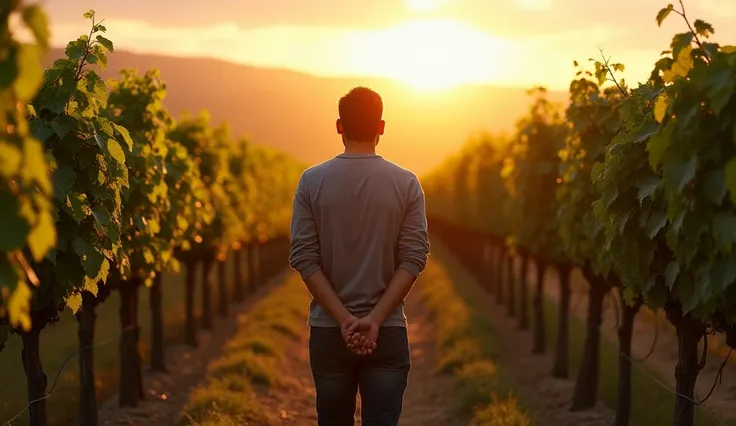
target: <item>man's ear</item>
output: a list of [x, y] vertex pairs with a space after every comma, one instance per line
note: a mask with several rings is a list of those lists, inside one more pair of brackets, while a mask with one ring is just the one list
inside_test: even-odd
[[384, 134], [385, 126], [385, 120], [381, 120], [379, 123], [378, 128], [378, 135], [381, 136]]
[[338, 118], [336, 121], [336, 130], [338, 134], [342, 135], [343, 133], [343, 127], [340, 119]]

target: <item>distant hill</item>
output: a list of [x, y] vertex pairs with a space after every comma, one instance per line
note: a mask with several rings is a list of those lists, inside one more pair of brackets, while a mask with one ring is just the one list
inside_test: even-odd
[[[387, 122], [386, 134], [379, 145], [379, 152], [387, 158], [420, 173], [438, 164], [467, 140], [468, 136], [479, 131], [494, 131], [511, 130], [519, 116], [524, 113], [529, 101], [525, 89], [484, 86], [472, 86], [456, 89], [446, 93], [423, 93], [386, 79], [342, 78], [324, 78], [287, 70], [259, 68], [208, 58], [187, 58], [117, 51], [108, 57], [108, 67], [102, 75], [106, 78], [115, 77], [120, 68], [134, 68], [141, 71], [158, 67], [169, 91], [165, 103], [175, 116], [186, 110], [195, 112], [202, 107], [209, 110], [215, 122], [227, 121], [236, 136], [247, 136], [256, 143], [277, 147], [310, 164], [326, 160], [340, 152], [342, 146], [334, 127], [339, 97], [356, 85], [365, 85], [378, 91], [384, 99], [385, 111], [384, 117]], [[54, 49], [47, 61], [47, 65], [64, 53], [62, 49]], [[564, 101], [567, 94], [560, 92], [551, 92], [551, 100]]]

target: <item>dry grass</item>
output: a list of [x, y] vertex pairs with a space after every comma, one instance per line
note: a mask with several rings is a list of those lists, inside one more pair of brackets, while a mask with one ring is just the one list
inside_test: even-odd
[[418, 291], [436, 323], [437, 333], [436, 339], [439, 358], [437, 369], [453, 374], [455, 389], [461, 414], [466, 415], [472, 414], [471, 426], [528, 426], [532, 424], [531, 417], [522, 409], [506, 387], [502, 384], [497, 367], [493, 361], [493, 332], [487, 319], [483, 320], [482, 312], [477, 312], [460, 296], [442, 265], [435, 261], [430, 261], [418, 284]]
[[309, 301], [308, 293], [297, 276], [292, 274], [285, 284], [271, 292], [248, 313], [240, 318], [237, 332], [226, 345], [221, 356], [210, 363], [206, 381], [192, 392], [181, 416], [181, 423], [186, 425], [207, 426], [224, 426], [237, 425], [270, 426], [272, 422], [259, 402], [255, 390], [259, 387], [266, 387], [278, 384], [280, 373], [278, 369], [279, 357], [289, 343], [298, 339], [300, 327], [304, 321], [304, 307]]

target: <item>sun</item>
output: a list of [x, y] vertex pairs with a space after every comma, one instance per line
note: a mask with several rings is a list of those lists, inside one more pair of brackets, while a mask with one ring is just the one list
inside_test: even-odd
[[384, 69], [384, 74], [420, 90], [429, 91], [445, 90], [459, 85], [490, 80], [497, 76], [499, 63], [496, 59], [505, 49], [503, 42], [486, 33], [454, 21], [423, 20], [408, 23], [383, 32], [381, 63]]

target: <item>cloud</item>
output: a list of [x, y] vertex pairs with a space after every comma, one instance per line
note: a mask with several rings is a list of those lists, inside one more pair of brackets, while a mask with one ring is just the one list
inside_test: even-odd
[[[466, 81], [522, 86], [541, 84], [551, 88], [566, 89], [573, 75], [572, 60], [584, 62], [590, 57], [599, 58], [599, 46], [616, 61], [627, 65], [625, 77], [633, 82], [646, 78], [660, 50], [646, 48], [632, 49], [626, 35], [632, 32], [623, 26], [601, 24], [513, 37], [499, 37], [490, 32], [451, 20], [420, 20], [374, 30], [337, 26], [272, 25], [252, 28], [239, 26], [232, 22], [194, 27], [156, 25], [137, 20], [116, 20], [107, 24], [108, 36], [115, 44], [115, 49], [182, 56], [205, 56], [259, 66], [285, 68], [326, 76], [390, 76], [408, 79], [429, 69], [436, 74], [446, 72]], [[53, 44], [59, 47], [89, 30], [86, 25], [76, 23], [53, 26]]]

